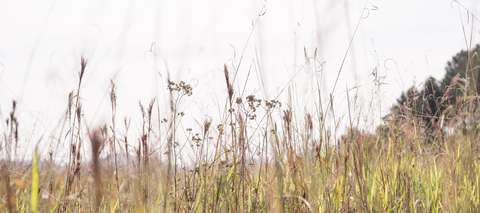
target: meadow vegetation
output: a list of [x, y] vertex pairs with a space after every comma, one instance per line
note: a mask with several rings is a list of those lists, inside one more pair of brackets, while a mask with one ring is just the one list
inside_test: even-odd
[[[333, 134], [337, 129], [332, 129], [324, 122], [333, 110], [330, 103], [322, 103], [319, 75], [312, 79], [313, 85], [317, 85], [316, 112], [300, 112], [292, 109], [290, 104], [276, 99], [266, 100], [251, 94], [236, 91], [232, 78], [236, 73], [226, 65], [221, 71], [225, 76], [225, 101], [220, 122], [205, 119], [201, 125], [184, 129], [180, 123], [186, 114], [179, 110], [183, 99], [195, 98], [195, 89], [187, 83], [168, 80], [169, 97], [170, 115], [168, 119], [155, 118], [154, 113], [158, 106], [158, 97], [153, 98], [148, 106], [139, 105], [143, 121], [137, 140], [129, 141], [126, 135], [130, 125], [127, 118], [119, 122], [116, 116], [117, 99], [115, 82], [111, 82], [111, 125], [100, 128], [88, 127], [83, 123], [81, 93], [83, 74], [89, 70], [87, 60], [81, 59], [81, 68], [78, 74], [78, 86], [69, 95], [64, 116], [64, 128], [58, 128], [58, 143], [65, 140], [70, 146], [68, 159], [62, 164], [54, 160], [55, 148], [43, 155], [35, 152], [30, 163], [20, 163], [14, 160], [14, 150], [19, 142], [19, 123], [16, 118], [16, 101], [6, 121], [7, 127], [1, 135], [0, 211], [19, 212], [474, 212], [480, 209], [480, 187], [478, 91], [480, 87], [478, 46], [468, 51], [459, 52], [447, 65], [445, 78], [439, 81], [429, 77], [420, 89], [414, 87], [404, 92], [387, 115], [382, 118], [382, 124], [370, 131], [358, 125], [357, 116], [349, 111], [335, 126], [346, 125], [348, 129], [337, 139]], [[314, 67], [320, 67], [315, 54], [305, 58]], [[187, 149], [191, 150], [187, 160], [181, 153]], [[86, 156], [81, 150], [88, 146], [90, 154]], [[350, 109], [353, 99], [347, 97]], [[164, 132], [153, 125], [163, 126]], [[162, 144], [158, 150], [153, 144]], [[178, 142], [181, 137], [186, 138], [184, 142]], [[293, 93], [289, 99], [296, 99]]]
[[[330, 129], [324, 126], [325, 112], [320, 102], [318, 112], [299, 115], [277, 100], [263, 100], [251, 95], [244, 97], [237, 97], [226, 65], [224, 71], [227, 91], [224, 118], [215, 128], [209, 119], [196, 129], [199, 133], [193, 134], [191, 129], [180, 130], [178, 124], [185, 113], [177, 111], [179, 100], [193, 95], [193, 87], [183, 82], [169, 82], [171, 118], [159, 122], [168, 127], [165, 133], [156, 132], [152, 127], [152, 115], [156, 98], [147, 107], [140, 105], [144, 123], [137, 141], [129, 141], [118, 134], [115, 120], [116, 104], [115, 83], [111, 85], [112, 126], [88, 130], [86, 136], [82, 135], [82, 106], [79, 97], [83, 75], [88, 63], [82, 57], [77, 90], [70, 92], [64, 122], [71, 126], [62, 134], [71, 146], [68, 164], [63, 166], [52, 160], [53, 151], [41, 157], [34, 154], [31, 164], [21, 164], [12, 160], [13, 147], [18, 143], [18, 123], [15, 116], [16, 102], [13, 100], [13, 110], [6, 121], [8, 128], [2, 134], [1, 211], [20, 212], [28, 211], [35, 212], [152, 212], [338, 212], [471, 212], [480, 208], [479, 190], [480, 184], [478, 153], [479, 146], [478, 129], [479, 123], [477, 93], [479, 82], [477, 46], [474, 50], [461, 52], [448, 63], [446, 77], [439, 83], [432, 78], [427, 79], [424, 89], [419, 91], [414, 87], [405, 92], [375, 132], [368, 132], [351, 123], [340, 141], [333, 138]], [[180, 162], [180, 148], [176, 136], [188, 132], [188, 142], [195, 153], [191, 164]], [[163, 150], [151, 150], [151, 142], [163, 140], [161, 134], [167, 135]], [[86, 160], [79, 150], [87, 143], [91, 149], [91, 158]], [[100, 158], [102, 152], [108, 152], [113, 158], [106, 159]], [[125, 119], [124, 128], [128, 131], [129, 124]]]

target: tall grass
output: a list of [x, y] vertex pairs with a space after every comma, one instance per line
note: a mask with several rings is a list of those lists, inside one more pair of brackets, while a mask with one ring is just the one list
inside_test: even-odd
[[[32, 153], [32, 163], [17, 162], [16, 158], [19, 139], [19, 123], [16, 117], [17, 106], [14, 100], [0, 142], [1, 169], [0, 174], [0, 212], [270, 212], [477, 212], [480, 207], [480, 185], [478, 92], [475, 85], [469, 85], [474, 56], [470, 54], [465, 77], [454, 76], [441, 99], [432, 100], [427, 97], [407, 96], [416, 91], [406, 91], [404, 103], [392, 108], [375, 131], [369, 131], [359, 122], [363, 115], [356, 111], [358, 97], [351, 98], [348, 86], [346, 94], [348, 112], [343, 116], [335, 116], [332, 94], [323, 101], [321, 89], [322, 79], [316, 51], [311, 57], [305, 52], [305, 65], [298, 70], [311, 73], [310, 83], [316, 93], [311, 99], [315, 109], [309, 111], [297, 108], [300, 94], [296, 93], [296, 85], [291, 81], [272, 99], [259, 98], [257, 93], [248, 94], [236, 80], [243, 53], [237, 67], [230, 68], [226, 65], [217, 71], [225, 76], [224, 102], [215, 103], [224, 107], [219, 110], [219, 119], [207, 116], [194, 127], [184, 128], [182, 121], [187, 114], [181, 110], [185, 99], [196, 99], [195, 89], [184, 81], [176, 82], [167, 77], [168, 98], [153, 97], [148, 105], [139, 104], [142, 122], [135, 140], [129, 140], [130, 119], [124, 117], [122, 129], [117, 123], [117, 98], [115, 81], [111, 81], [110, 95], [111, 111], [111, 126], [93, 127], [84, 125], [81, 95], [82, 81], [89, 62], [81, 57], [77, 86], [69, 95], [62, 127], [57, 129], [57, 135], [69, 144], [68, 159], [62, 159], [65, 163], [54, 161], [59, 152], [56, 148], [61, 139], [50, 144], [48, 154]], [[447, 101], [456, 86], [461, 89], [463, 96], [451, 104]], [[168, 117], [161, 119], [159, 102], [168, 102]], [[374, 72], [376, 93], [380, 94], [382, 83]], [[383, 109], [379, 100], [377, 108], [370, 105], [368, 111]], [[90, 147], [91, 153], [81, 153], [82, 147]], [[279, 100], [283, 92], [287, 93], [287, 100]], [[343, 124], [347, 128], [343, 133], [339, 129]], [[157, 120], [154, 115], [155, 104], [157, 108]], [[425, 105], [420, 111], [418, 105]], [[425, 123], [426, 118], [432, 122]]]
[[[87, 61], [82, 58], [77, 90], [70, 93], [65, 119], [71, 127], [65, 132], [60, 132], [70, 143], [70, 155], [66, 166], [52, 160], [53, 150], [46, 157], [34, 154], [32, 164], [17, 163], [11, 158], [18, 139], [18, 124], [15, 117], [15, 101], [2, 138], [1, 198], [0, 211], [21, 212], [264, 212], [473, 212], [479, 209], [480, 165], [478, 159], [477, 92], [469, 92], [465, 99], [449, 106], [443, 117], [442, 123], [429, 126], [423, 125], [420, 117], [429, 114], [411, 113], [407, 104], [403, 114], [396, 114], [394, 109], [377, 132], [367, 132], [353, 122], [360, 116], [349, 113], [347, 130], [338, 141], [325, 123], [329, 111], [323, 111], [320, 92], [316, 101], [318, 111], [300, 113], [289, 105], [276, 100], [263, 100], [252, 94], [243, 97], [237, 96], [226, 65], [223, 70], [226, 82], [225, 107], [221, 113], [223, 117], [216, 125], [208, 118], [194, 128], [182, 129], [181, 122], [186, 113], [180, 111], [182, 100], [195, 97], [194, 88], [185, 83], [169, 81], [170, 101], [170, 118], [158, 122], [152, 115], [154, 105], [159, 103], [155, 97], [146, 107], [139, 103], [143, 121], [137, 143], [130, 141], [116, 133], [120, 127], [116, 126], [116, 90], [113, 81], [110, 93], [112, 109], [112, 127], [92, 128], [82, 125], [82, 107], [79, 97], [83, 73], [87, 68]], [[91, 144], [91, 158], [87, 159], [79, 150], [85, 144]], [[155, 122], [165, 126], [166, 132], [159, 132], [152, 127]], [[438, 126], [450, 128], [447, 132], [432, 134]], [[178, 143], [179, 135], [188, 135], [185, 145]], [[163, 142], [160, 150], [153, 150], [152, 142]], [[114, 161], [103, 158], [110, 147]], [[124, 119], [125, 133], [129, 128], [129, 121]], [[348, 95], [348, 103], [350, 110], [354, 104]], [[182, 157], [187, 151], [190, 160]], [[317, 77], [314, 83], [320, 85]], [[290, 100], [296, 99], [292, 93]]]

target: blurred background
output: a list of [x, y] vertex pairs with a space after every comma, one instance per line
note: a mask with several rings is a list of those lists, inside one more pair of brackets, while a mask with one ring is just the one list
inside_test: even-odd
[[[136, 135], [140, 130], [142, 121], [139, 102], [146, 106], [155, 96], [161, 107], [158, 118], [170, 118], [167, 82], [169, 78], [175, 82], [183, 81], [193, 86], [193, 95], [184, 99], [180, 107], [186, 114], [183, 127], [188, 128], [203, 124], [204, 119], [211, 119], [214, 125], [221, 121], [228, 94], [222, 67], [227, 66], [236, 91], [235, 96], [246, 96], [252, 94], [261, 99], [280, 99], [298, 110], [312, 113], [319, 108], [315, 100], [321, 94], [323, 108], [326, 112], [331, 93], [334, 111], [329, 118], [329, 125], [336, 126], [336, 120], [345, 118], [347, 111], [347, 88], [350, 98], [356, 102], [352, 112], [362, 118], [363, 127], [374, 131], [375, 126], [405, 90], [414, 85], [420, 87], [428, 75], [440, 79], [444, 76], [446, 63], [458, 52], [478, 43], [479, 36], [478, 3], [474, 0], [453, 1], [449, 0], [376, 0], [368, 1], [346, 0], [286, 0], [282, 1], [240, 0], [221, 1], [217, 0], [196, 1], [192, 0], [167, 1], [143, 0], [35, 1], [24, 0], [20, 1], [1, 1], [0, 6], [0, 116], [3, 121], [7, 119], [12, 109], [12, 100], [18, 101], [16, 114], [19, 119], [22, 145], [27, 150], [31, 149], [41, 136], [56, 130], [58, 121], [64, 119], [69, 92], [77, 89], [81, 55], [89, 61], [80, 91], [80, 98], [83, 106], [84, 126], [111, 125], [110, 79], [117, 85], [117, 125], [122, 127], [123, 118], [132, 119], [131, 131]], [[296, 101], [289, 100], [289, 94], [295, 94]], [[0, 128], [5, 131], [6, 125], [2, 121]], [[316, 79], [321, 79], [318, 89]]]

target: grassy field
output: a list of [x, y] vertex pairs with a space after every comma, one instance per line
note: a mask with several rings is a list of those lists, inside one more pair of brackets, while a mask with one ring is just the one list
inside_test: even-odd
[[[387, 61], [399, 69], [395, 59], [377, 54], [374, 39], [383, 50], [424, 54], [426, 66], [410, 65], [412, 74], [430, 65], [428, 54], [436, 55], [453, 38], [436, 29], [437, 25], [451, 31], [458, 31], [442, 19], [425, 12], [435, 7], [424, 8], [410, 2], [409, 9], [384, 10], [392, 16], [377, 16], [375, 22], [360, 24], [378, 8], [368, 1], [355, 23], [354, 1], [325, 1], [326, 8], [316, 11], [317, 3], [287, 1], [267, 8], [273, 15], [259, 21], [267, 12], [265, 4], [257, 16], [254, 6], [265, 1], [241, 3], [248, 11], [228, 2], [216, 1], [212, 3], [182, 1], [178, 3], [150, 1], [139, 3], [101, 3], [44, 5], [25, 3], [4, 8], [3, 34], [9, 35], [0, 51], [0, 57], [19, 59], [18, 67], [1, 63], [0, 74], [25, 77], [23, 83], [11, 77], [3, 81], [23, 84], [21, 95], [16, 96], [17, 91], [8, 91], [16, 98], [8, 111], [0, 111], [0, 212], [230, 212], [234, 213], [257, 212], [480, 212], [480, 44], [473, 48], [480, 19], [456, 0], [447, 5], [459, 11], [460, 21], [467, 50], [457, 54], [446, 66], [446, 77], [439, 81], [431, 78], [404, 91], [393, 105], [385, 105], [383, 75], [378, 70], [387, 69]], [[122, 104], [139, 100], [123, 100], [138, 94], [122, 96], [114, 80], [108, 85], [108, 118], [103, 126], [89, 126], [86, 118], [105, 116], [90, 115], [82, 105], [89, 95], [86, 73], [111, 68], [113, 77], [136, 69], [139, 64], [152, 69], [154, 73], [143, 72], [144, 76], [155, 77], [133, 85], [156, 83], [155, 91], [164, 91], [165, 96], [157, 95], [147, 104], [135, 105], [139, 118], [120, 117]], [[29, 126], [20, 117], [29, 113], [22, 104], [23, 91], [29, 83], [53, 89], [70, 84], [62, 82], [51, 88], [49, 78], [70, 79], [73, 71], [76, 81], [63, 106], [50, 107], [63, 110], [52, 121], [59, 117], [58, 126], [45, 124], [52, 133], [35, 132], [39, 138], [30, 137]], [[191, 60], [199, 64], [205, 59], [233, 49], [233, 57], [224, 65], [218, 63], [218, 69], [201, 72], [182, 64], [176, 80], [171, 79], [167, 64], [173, 59], [180, 63]], [[215, 74], [220, 74], [223, 88], [215, 93], [218, 102], [203, 105], [218, 110], [213, 114], [192, 114], [185, 106], [207, 96], [199, 85], [218, 84]], [[336, 79], [332, 91], [326, 91], [322, 58], [315, 47], [299, 47], [311, 42], [312, 46], [327, 46], [336, 51], [348, 46], [342, 54], [323, 52], [335, 56], [328, 59], [343, 60], [338, 64], [330, 61], [325, 70], [340, 69], [327, 74]], [[337, 85], [338, 79], [347, 78], [343, 66], [369, 74], [364, 85]], [[290, 51], [296, 59], [268, 67], [260, 64], [273, 58], [266, 53]], [[373, 70], [366, 70], [354, 63], [344, 63], [351, 58], [360, 62], [367, 53], [374, 57]], [[83, 56], [70, 61], [80, 51], [91, 52], [92, 65]], [[193, 81], [185, 73], [205, 73], [206, 78]], [[292, 77], [281, 77], [288, 85], [271, 85], [278, 80], [267, 73]], [[425, 50], [416, 44], [426, 40], [435, 48]], [[40, 78], [35, 70], [44, 68], [49, 76]], [[271, 96], [265, 82], [280, 92]], [[423, 35], [419, 27], [431, 29], [432, 34]], [[235, 16], [244, 17], [247, 23], [229, 19]], [[80, 69], [59, 72], [76, 64]], [[346, 111], [341, 111], [337, 105], [341, 99]], [[129, 79], [140, 72], [131, 72], [123, 78]], [[298, 81], [310, 91], [303, 94]], [[129, 56], [138, 54], [137, 49], [142, 54], [130, 61]], [[40, 11], [31, 15], [26, 7]], [[356, 57], [348, 53], [356, 46]], [[236, 35], [247, 36], [237, 43]], [[347, 38], [350, 43], [336, 46]], [[365, 52], [370, 40], [372, 51]], [[244, 48], [235, 45], [246, 40]], [[27, 33], [8, 33], [9, 29]], [[92, 74], [92, 79], [107, 80]], [[413, 21], [428, 25], [413, 25]], [[367, 29], [376, 30], [370, 36]], [[382, 36], [391, 37], [387, 43]], [[89, 69], [102, 63], [107, 65]], [[205, 3], [205, 9], [196, 8]], [[311, 17], [307, 12], [314, 9]], [[142, 121], [139, 125], [131, 120]]]
[[[325, 121], [331, 112], [330, 103], [321, 103], [320, 87], [316, 99], [317, 112], [300, 113], [277, 100], [263, 100], [253, 95], [237, 96], [227, 65], [224, 69], [226, 90], [222, 122], [215, 125], [209, 120], [194, 128], [182, 129], [179, 124], [186, 115], [178, 110], [182, 99], [194, 97], [194, 88], [183, 82], [169, 82], [170, 102], [170, 119], [158, 120], [151, 114], [157, 109], [156, 98], [147, 106], [140, 105], [143, 122], [142, 131], [137, 134], [137, 140], [128, 141], [125, 134], [119, 134], [119, 128], [128, 133], [129, 124], [127, 120], [118, 122], [116, 116], [116, 89], [113, 81], [110, 94], [112, 126], [95, 129], [83, 125], [80, 98], [82, 78], [88, 64], [82, 57], [77, 89], [69, 95], [65, 117], [66, 130], [58, 134], [71, 146], [66, 165], [53, 161], [56, 154], [34, 155], [31, 162], [21, 163], [12, 160], [13, 147], [18, 143], [18, 126], [15, 103], [7, 121], [8, 128], [2, 133], [1, 146], [0, 212], [23, 212], [474, 212], [480, 209], [480, 178], [477, 93], [464, 87], [464, 94], [453, 104], [437, 102], [445, 109], [438, 115], [428, 110], [418, 111], [414, 106], [423, 99], [415, 97], [383, 118], [384, 123], [374, 132], [367, 132], [357, 125], [358, 116], [349, 112], [334, 125], [347, 125], [347, 130], [336, 140], [332, 134], [338, 130], [329, 128]], [[186, 136], [186, 148], [177, 142], [180, 135]], [[152, 127], [155, 122], [168, 130], [163, 132]], [[189, 159], [184, 159], [180, 153], [190, 149]], [[454, 86], [463, 80], [458, 77], [448, 85]], [[81, 151], [85, 146], [91, 153], [84, 155]], [[163, 144], [159, 150], [151, 148], [158, 143]], [[321, 83], [318, 78], [312, 80], [317, 86]], [[433, 122], [425, 123], [424, 117], [429, 117]], [[349, 109], [353, 104], [348, 96]], [[444, 98], [450, 95], [445, 91]]]

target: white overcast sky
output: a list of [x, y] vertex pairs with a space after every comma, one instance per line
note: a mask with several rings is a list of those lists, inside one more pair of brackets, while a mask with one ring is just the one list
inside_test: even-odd
[[[295, 92], [306, 99], [311, 97], [311, 73], [304, 71], [295, 74], [304, 63], [304, 48], [311, 58], [316, 47], [318, 60], [325, 63], [322, 72], [322, 97], [327, 101], [357, 24], [358, 28], [341, 73], [339, 82], [334, 92], [335, 108], [340, 112], [345, 109], [346, 85], [350, 88], [359, 86], [350, 93], [360, 95], [368, 102], [371, 98], [373, 83], [372, 71], [378, 65], [379, 74], [385, 77], [381, 91], [382, 110], [386, 112], [403, 90], [413, 85], [414, 81], [419, 84], [430, 75], [440, 80], [445, 73], [445, 65], [456, 53], [467, 48], [466, 39], [474, 45], [478, 43], [479, 21], [466, 14], [467, 10], [478, 17], [478, 5], [475, 0], [458, 0], [465, 8], [450, 0], [325, 0], [321, 1], [309, 0], [178, 0], [174, 1], [138, 0], [66, 0], [46, 1], [20, 0], [18, 1], [0, 1], [0, 114], [5, 121], [11, 109], [11, 100], [17, 100], [22, 129], [38, 136], [56, 124], [54, 119], [60, 119], [66, 107], [68, 93], [76, 88], [81, 54], [89, 60], [81, 92], [86, 122], [90, 125], [97, 125], [110, 119], [110, 106], [108, 95], [111, 78], [118, 86], [119, 121], [125, 116], [140, 117], [138, 100], [145, 105], [158, 93], [160, 104], [167, 104], [164, 97], [167, 68], [173, 81], [183, 80], [195, 86], [193, 100], [185, 104], [187, 113], [218, 114], [218, 107], [225, 103], [226, 91], [222, 65], [238, 66], [245, 47], [236, 84], [237, 91], [247, 82], [247, 93], [254, 93], [259, 97], [273, 99], [292, 78], [297, 88]], [[264, 84], [258, 83], [260, 74], [264, 79]], [[252, 70], [248, 80], [246, 74]], [[0, 128], [6, 128], [3, 121]], [[259, 62], [261, 71], [256, 68]]]

